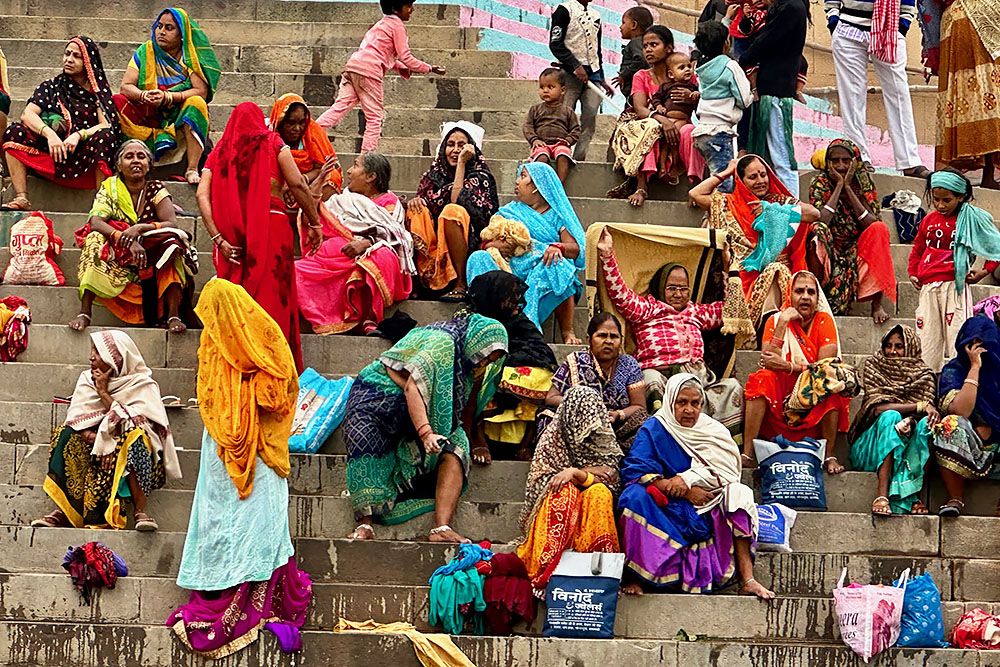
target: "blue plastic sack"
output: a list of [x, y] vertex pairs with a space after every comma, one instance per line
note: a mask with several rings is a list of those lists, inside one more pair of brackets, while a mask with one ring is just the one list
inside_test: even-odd
[[944, 629], [941, 598], [939, 590], [929, 572], [910, 579], [905, 590], [900, 633], [896, 646], [914, 648], [945, 648], [950, 645], [944, 639]]
[[336, 380], [327, 379], [311, 368], [307, 368], [300, 377], [296, 414], [292, 424], [289, 451], [295, 453], [316, 453], [340, 424], [345, 416], [347, 399], [353, 382], [353, 377], [346, 377]]
[[827, 506], [824, 483], [823, 456], [825, 441], [808, 438], [798, 442], [792, 442], [779, 435], [773, 441], [754, 439], [754, 447], [759, 465], [758, 470], [761, 480], [762, 504], [778, 503], [794, 509], [806, 509], [825, 510]]

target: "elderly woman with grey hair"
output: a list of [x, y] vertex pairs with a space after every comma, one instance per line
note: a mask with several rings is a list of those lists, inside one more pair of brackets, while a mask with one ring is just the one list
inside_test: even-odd
[[353, 331], [363, 334], [371, 333], [391, 305], [407, 298], [412, 288], [412, 277], [416, 272], [413, 255], [413, 242], [404, 224], [404, 207], [397, 196], [390, 191], [391, 167], [385, 156], [373, 151], [358, 156], [346, 174], [346, 190], [327, 199], [319, 208], [324, 240], [317, 253], [296, 260], [295, 271], [300, 309], [317, 334], [333, 334]]
[[80, 287], [81, 311], [69, 324], [72, 329], [82, 332], [90, 323], [95, 299], [122, 321], [129, 324], [165, 325], [173, 334], [186, 331], [185, 319], [190, 320], [191, 304], [196, 266], [192, 264], [188, 234], [177, 228], [173, 203], [169, 192], [161, 181], [147, 178], [154, 158], [144, 142], [132, 139], [125, 142], [118, 151], [115, 163], [117, 174], [103, 182], [96, 195], [87, 224], [76, 232], [76, 239], [82, 250], [78, 271]]

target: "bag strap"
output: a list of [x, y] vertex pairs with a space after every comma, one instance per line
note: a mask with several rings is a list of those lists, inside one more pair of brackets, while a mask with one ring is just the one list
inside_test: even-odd
[[592, 554], [591, 563], [591, 571], [593, 576], [599, 576], [602, 572], [602, 552], [596, 552]]
[[896, 583], [896, 586], [899, 587], [901, 582], [901, 586], [905, 595], [905, 591], [907, 587], [910, 576], [910, 568], [906, 568], [901, 574], [899, 578]]
[[836, 588], [842, 588], [845, 580], [847, 576], [847, 566], [845, 566], [842, 571], [841, 575]]

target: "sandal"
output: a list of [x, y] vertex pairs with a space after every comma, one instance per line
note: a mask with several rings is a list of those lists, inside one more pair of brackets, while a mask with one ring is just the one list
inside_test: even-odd
[[165, 408], [183, 408], [185, 405], [178, 396], [174, 395], [162, 395], [162, 401]]
[[440, 299], [442, 302], [453, 303], [457, 303], [464, 302], [467, 298], [468, 295], [465, 289], [457, 288], [441, 296]]
[[626, 199], [635, 191], [637, 184], [637, 179], [634, 177], [628, 177], [625, 181], [618, 185], [607, 191], [606, 197], [610, 199]]
[[889, 499], [885, 496], [877, 496], [874, 500], [871, 507], [871, 513], [875, 516], [890, 516], [892, 515]]
[[17, 193], [15, 197], [0, 208], [0, 209], [14, 211], [28, 211], [32, 209], [32, 206], [26, 192]]
[[[348, 539], [353, 541], [360, 540], [374, 540], [376, 537], [374, 529], [371, 524], [361, 523], [356, 527], [352, 533], [348, 535]], [[366, 537], [362, 537], [362, 533], [369, 535]]]
[[910, 515], [929, 515], [929, 510], [925, 504], [922, 501], [918, 500], [911, 505]]
[[154, 519], [149, 515], [143, 512], [135, 512], [135, 530], [139, 532], [156, 532], [158, 529], [158, 525]]
[[926, 179], [931, 173], [927, 167], [923, 165], [918, 165], [901, 171], [904, 176], [922, 179]]
[[955, 518], [960, 516], [961, 512], [965, 505], [964, 501], [953, 497], [940, 507], [938, 511], [938, 516], [946, 518]]
[[63, 527], [69, 527], [70, 523], [68, 518], [62, 510], [57, 509], [44, 517], [32, 521], [30, 525], [35, 528], [42, 527], [50, 527], [54, 528]]

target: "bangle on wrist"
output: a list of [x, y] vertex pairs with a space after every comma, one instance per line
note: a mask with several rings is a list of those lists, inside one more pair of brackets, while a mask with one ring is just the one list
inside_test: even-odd
[[214, 245], [218, 246], [219, 244], [219, 240], [222, 236], [221, 232], [216, 233], [211, 239]]
[[963, 384], [970, 384], [978, 388], [979, 384], [978, 380], [970, 378], [966, 378]]
[[829, 212], [834, 215], [838, 212], [827, 204], [823, 204], [823, 209]]

